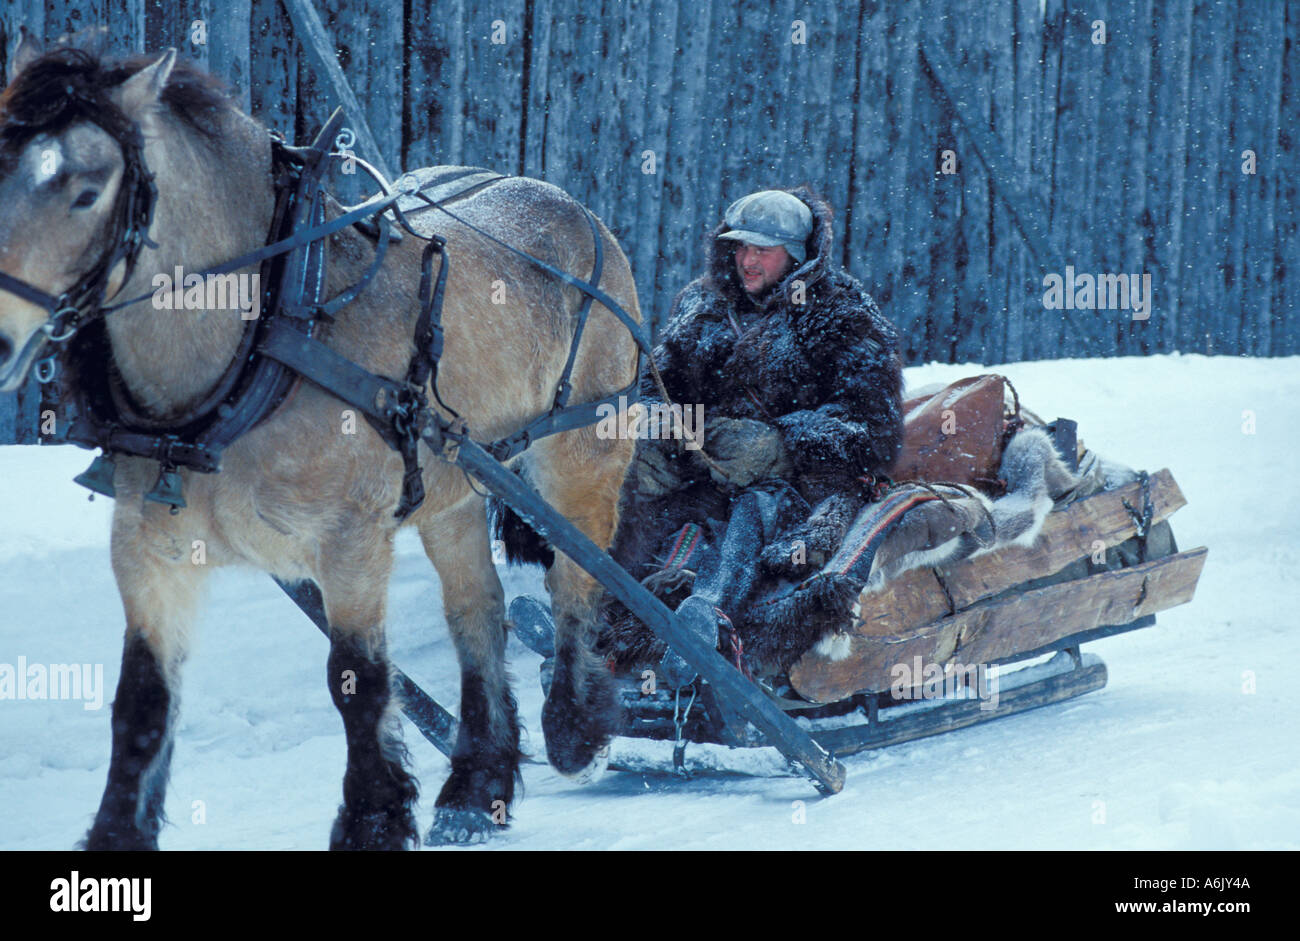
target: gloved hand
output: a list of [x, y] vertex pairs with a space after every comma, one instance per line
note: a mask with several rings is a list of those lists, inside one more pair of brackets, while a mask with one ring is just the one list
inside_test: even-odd
[[[792, 468], [784, 447], [781, 434], [775, 427], [756, 420], [728, 418], [715, 418], [706, 423], [701, 443], [703, 449], [718, 468], [708, 466], [711, 477], [719, 484], [729, 483], [737, 487], [746, 487], [758, 480], [775, 477], [787, 478]], [[717, 472], [719, 467], [726, 479]]]
[[682, 484], [681, 475], [684, 468], [660, 447], [655, 441], [645, 441], [637, 450], [633, 465], [638, 493], [643, 497], [658, 498], [681, 489]]
[[792, 578], [804, 578], [821, 569], [838, 549], [860, 504], [843, 495], [833, 495], [818, 505], [808, 518], [783, 532], [760, 552], [760, 564], [770, 572]]

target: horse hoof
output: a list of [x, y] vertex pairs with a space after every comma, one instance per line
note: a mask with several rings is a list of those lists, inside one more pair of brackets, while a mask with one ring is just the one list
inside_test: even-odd
[[602, 778], [608, 768], [610, 759], [610, 746], [607, 744], [596, 752], [591, 761], [587, 766], [576, 773], [568, 776], [574, 783], [583, 786], [593, 784]]
[[467, 845], [487, 842], [502, 825], [495, 822], [490, 815], [483, 811], [441, 807], [436, 810], [435, 819], [424, 841], [426, 846]]
[[508, 610], [508, 620], [513, 623], [516, 637], [527, 647], [544, 658], [551, 658], [555, 656], [555, 627], [550, 607], [538, 599], [530, 596], [519, 596], [512, 601]]

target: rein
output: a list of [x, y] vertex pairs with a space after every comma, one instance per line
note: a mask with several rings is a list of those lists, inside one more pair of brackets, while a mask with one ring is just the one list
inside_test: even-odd
[[[105, 317], [153, 296], [153, 291], [105, 306], [107, 282], [112, 269], [125, 258], [127, 282], [146, 240], [158, 193], [145, 163], [139, 127], [120, 115], [88, 116], [122, 146], [125, 170], [118, 194], [113, 235], [99, 262], [68, 291], [56, 296], [0, 271], [0, 289], [45, 308], [49, 316], [18, 357], [27, 356], [32, 344], [54, 343], [60, 347], [38, 364], [37, 377], [43, 383], [54, 381], [57, 363], [81, 360], [73, 391], [77, 413], [67, 436], [70, 443], [103, 452], [76, 481], [96, 492], [113, 497], [114, 454], [156, 459], [161, 467], [158, 482], [144, 499], [168, 505], [174, 514], [186, 505], [178, 466], [204, 473], [219, 473], [224, 449], [275, 411], [303, 377], [356, 408], [404, 462], [402, 496], [395, 516], [402, 520], [422, 504], [425, 495], [417, 451], [422, 438], [430, 449], [471, 440], [464, 422], [438, 393], [437, 373], [444, 342], [441, 314], [449, 268], [445, 238], [421, 235], [410, 224], [398, 201], [416, 196], [426, 204], [415, 211], [436, 207], [467, 227], [584, 293], [568, 357], [551, 408], [511, 435], [481, 446], [498, 461], [509, 460], [539, 438], [596, 423], [602, 409], [638, 395], [638, 381], [597, 401], [569, 406], [570, 377], [593, 300], [600, 302], [626, 326], [638, 345], [636, 375], [651, 349], [639, 323], [598, 286], [603, 266], [603, 244], [594, 216], [582, 206], [593, 235], [595, 257], [591, 281], [580, 279], [516, 248], [454, 214], [421, 191], [418, 180], [396, 188], [364, 160], [356, 160], [378, 183], [382, 193], [326, 221], [326, 194], [321, 181], [330, 142], [343, 125], [343, 112], [337, 108], [309, 147], [290, 147], [273, 133], [273, 166], [277, 193], [275, 213], [266, 245], [197, 273], [202, 279], [261, 264], [263, 292], [260, 316], [249, 323], [236, 355], [215, 388], [189, 414], [167, 421], [148, 418], [135, 409], [102, 349]], [[390, 237], [389, 213], [404, 230], [424, 242], [414, 354], [403, 381], [375, 375], [333, 351], [317, 337], [319, 326], [360, 295], [382, 266]], [[330, 300], [323, 298], [327, 261], [324, 240], [333, 233], [374, 220], [375, 258], [359, 280]], [[451, 419], [445, 419], [430, 407], [425, 387]], [[103, 376], [84, 375], [101, 360]], [[437, 275], [431, 270], [435, 254], [440, 259]]]

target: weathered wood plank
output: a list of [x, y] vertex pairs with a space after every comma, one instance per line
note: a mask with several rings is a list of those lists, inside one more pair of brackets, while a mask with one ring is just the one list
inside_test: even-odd
[[[859, 597], [853, 633], [868, 637], [881, 637], [900, 634], [999, 593], [1032, 580], [1056, 574], [1077, 561], [1124, 542], [1136, 533], [1136, 523], [1125, 504], [1141, 509], [1141, 487], [1137, 482], [1075, 502], [1047, 516], [1039, 536], [1031, 546], [1010, 546], [934, 569], [917, 569], [906, 572], [877, 592], [864, 591]], [[1166, 520], [1187, 502], [1168, 469], [1149, 477], [1153, 525]]]
[[[524, 52], [523, 31], [525, 20], [524, 0], [509, 0], [489, 6], [467, 5], [465, 24], [465, 54], [468, 59], [465, 80], [465, 162], [480, 165], [505, 173], [516, 173], [520, 167], [522, 118], [524, 105], [522, 71]], [[583, 128], [574, 121], [567, 132], [575, 138], [586, 136]], [[564, 187], [563, 176], [551, 180]], [[570, 20], [564, 24], [569, 30], [577, 27]]]
[[[1285, 49], [1286, 7], [1282, 3], [1243, 6], [1238, 26], [1238, 78], [1232, 99], [1236, 107], [1233, 128], [1233, 176], [1239, 179], [1243, 210], [1234, 228], [1234, 251], [1241, 294], [1241, 330], [1233, 352], [1270, 355], [1272, 335], [1273, 247], [1276, 238], [1275, 223], [1276, 176], [1280, 168], [1278, 111], [1282, 94], [1283, 62]], [[1243, 155], [1246, 150], [1255, 151], [1257, 162], [1254, 174], [1243, 173]]]
[[[939, 574], [951, 594], [955, 607], [960, 610], [980, 600], [1029, 580], [1055, 574], [1071, 563], [1122, 543], [1136, 533], [1136, 523], [1123, 501], [1141, 512], [1141, 486], [1134, 483], [1074, 503], [1062, 510], [1048, 515], [1038, 539], [1031, 546], [1010, 546], [940, 569]], [[1187, 502], [1170, 472], [1163, 470], [1149, 477], [1153, 524], [1166, 520]]]
[[[655, 174], [641, 174], [634, 247], [637, 276], [642, 298], [661, 327], [676, 287], [656, 292], [655, 286], [672, 284], [682, 276], [670, 270], [657, 248], [676, 233], [664, 207], [663, 170], [661, 165]], [[646, 109], [643, 130], [644, 145], [637, 151], [653, 150], [658, 162], [662, 162], [669, 146], [670, 128], [670, 95], [680, 9], [660, 4], [649, 8], [650, 21], [649, 44], [646, 50]]]
[[233, 93], [235, 102], [241, 110], [248, 111], [251, 105], [251, 40], [252, 0], [226, 0], [214, 7], [208, 24], [209, 68], [228, 83]]
[[250, 99], [252, 113], [269, 127], [284, 134], [290, 141], [294, 141], [298, 82], [299, 45], [293, 33], [292, 25], [279, 0], [251, 0], [250, 49], [251, 74]]
[[789, 671], [792, 685], [803, 697], [820, 702], [836, 701], [861, 692], [889, 689], [894, 665], [921, 659], [922, 664], [935, 663], [942, 665], [959, 656], [965, 665], [996, 662], [1018, 651], [1037, 650], [1063, 638], [1107, 625], [1124, 625], [1146, 615], [1192, 601], [1207, 551], [1202, 547], [1146, 563], [980, 603], [914, 631], [888, 638], [851, 636], [849, 655], [837, 661], [813, 663], [804, 658]]
[[[882, 256], [886, 252], [890, 159], [887, 107], [876, 106], [856, 109], [852, 126], [854, 133], [849, 164], [850, 203], [839, 233], [846, 251], [850, 250], [860, 258], [871, 259]], [[887, 31], [889, 14], [882, 5], [863, 10], [857, 55], [856, 101], [886, 103], [889, 97], [889, 58], [887, 45], [881, 38]]]
[[[1206, 353], [1214, 349], [1210, 325], [1214, 299], [1222, 292], [1225, 260], [1220, 231], [1221, 217], [1228, 213], [1225, 171], [1225, 164], [1230, 154], [1225, 100], [1233, 35], [1232, 5], [1202, 1], [1196, 4], [1192, 45], [1190, 107], [1184, 118], [1189, 126], [1186, 202], [1183, 211], [1189, 222], [1186, 232], [1187, 246], [1181, 291], [1178, 349]], [[1239, 172], [1235, 160], [1232, 169]]]
[[[1152, 111], [1149, 105], [1153, 50], [1152, 0], [1127, 0], [1125, 20], [1132, 41], [1126, 46], [1128, 73], [1124, 77], [1126, 92], [1124, 111], [1128, 143], [1126, 165], [1122, 168], [1123, 246], [1122, 252], [1123, 270], [1141, 276], [1143, 272], [1153, 274], [1153, 293], [1155, 288], [1153, 272], [1144, 265], [1146, 241], [1154, 236], [1151, 227], [1152, 209], [1148, 183], [1151, 174], [1149, 162]], [[1145, 320], [1134, 320], [1130, 314], [1120, 332], [1119, 352], [1130, 355], [1145, 355], [1154, 351], [1159, 341], [1158, 322], [1153, 308]], [[1159, 133], [1168, 133], [1161, 129], [1154, 129]], [[1154, 297], [1148, 302], [1154, 307]]]
[[403, 138], [403, 168], [413, 168], [431, 165], [463, 163], [463, 111], [466, 71], [464, 12], [463, 0], [410, 0], [405, 49], [407, 73], [403, 96], [404, 127]]
[[889, 316], [898, 325], [906, 362], [917, 362], [921, 355], [930, 281], [929, 241], [934, 237], [934, 224], [922, 194], [928, 194], [935, 172], [934, 141], [923, 134], [924, 115], [933, 105], [918, 46], [921, 17], [911, 15], [900, 6], [891, 5], [888, 38], [894, 94], [885, 106], [890, 122], [888, 133], [892, 156], [889, 173], [889, 224], [885, 264], [887, 276], [882, 295]]
[[[681, 272], [674, 283], [665, 286], [668, 301], [682, 287], [692, 268], [699, 265], [699, 228], [716, 212], [712, 206], [700, 204], [701, 177], [706, 163], [712, 167], [716, 162], [705, 160], [705, 151], [716, 146], [705, 134], [710, 123], [706, 115], [713, 108], [710, 98], [699, 91], [705, 87], [708, 74], [708, 52], [711, 36], [712, 4], [705, 2], [691, 5], [680, 12], [678, 20], [678, 54], [673, 67], [670, 119], [666, 153], [660, 155], [658, 171], [662, 176], [663, 216], [661, 220], [661, 257], [665, 272]], [[626, 165], [625, 174], [643, 175], [638, 161]], [[629, 238], [637, 238], [637, 232], [629, 231]]]
[[1187, 152], [1189, 141], [1188, 106], [1191, 59], [1192, 4], [1182, 0], [1153, 0], [1152, 17], [1153, 53], [1151, 63], [1150, 105], [1152, 126], [1163, 130], [1150, 137], [1150, 165], [1154, 171], [1147, 176], [1148, 199], [1151, 206], [1150, 234], [1143, 268], [1152, 272], [1155, 303], [1151, 315], [1153, 348], [1164, 353], [1178, 348], [1183, 314], [1181, 302], [1186, 247], [1184, 243]]
[[[330, 101], [336, 101], [344, 108], [349, 126], [356, 133], [359, 153], [376, 166], [388, 178], [392, 178], [388, 157], [380, 147], [366, 120], [366, 112], [350, 85], [339, 63], [333, 41], [311, 0], [283, 0], [294, 26], [295, 33], [320, 82], [318, 88], [325, 93]], [[326, 117], [333, 107], [324, 108]]]
[[1300, 81], [1300, 0], [1290, 0], [1287, 5], [1286, 46], [1282, 91], [1275, 130], [1277, 137], [1277, 156], [1271, 172], [1276, 184], [1276, 241], [1273, 258], [1273, 328], [1270, 348], [1274, 355], [1300, 354], [1300, 183], [1295, 172], [1283, 172], [1283, 166], [1295, 167], [1300, 159]]
[[[1015, 0], [1013, 56], [1013, 100], [1010, 117], [1012, 155], [1016, 174], [1023, 180], [1029, 181], [1028, 189], [1036, 194], [1034, 171], [1034, 154], [1042, 115], [1052, 113], [1040, 99], [1042, 78], [1042, 14], [1038, 0]], [[1044, 313], [1041, 306], [1041, 278], [1027, 247], [1009, 231], [1013, 222], [1004, 204], [998, 201], [994, 223], [996, 236], [1006, 254], [1006, 278], [1007, 316], [1004, 345], [1004, 358], [1010, 362], [1027, 359], [1033, 331], [1037, 329]]]

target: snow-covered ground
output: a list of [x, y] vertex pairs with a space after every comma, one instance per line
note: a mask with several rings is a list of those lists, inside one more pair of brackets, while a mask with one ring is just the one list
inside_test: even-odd
[[[1300, 604], [1300, 496], [1290, 478], [1300, 451], [1300, 359], [1161, 357], [1026, 363], [996, 367], [1013, 380], [1026, 404], [1045, 418], [1073, 417], [1087, 446], [1135, 468], [1171, 468], [1190, 503], [1172, 519], [1180, 547], [1210, 546], [1208, 561], [1194, 603], [1159, 615], [1157, 627], [1093, 643], [1110, 668], [1109, 686], [1077, 700], [935, 738], [844, 759], [850, 778], [842, 794], [823, 800], [800, 778], [678, 780], [612, 772], [585, 788], [563, 780], [543, 764], [527, 764], [514, 824], [490, 848], [653, 849], [1300, 848], [1300, 682], [1300, 630], [1293, 619]], [[186, 671], [162, 848], [324, 849], [341, 794], [344, 737], [324, 683], [325, 640], [263, 574], [226, 571], [214, 578]], [[4, 447], [0, 449], [0, 664], [102, 664], [102, 709], [77, 701], [0, 700], [0, 849], [70, 849], [88, 827], [104, 784], [109, 752], [109, 703], [116, 684], [123, 624], [106, 548], [110, 501], [91, 502], [70, 479], [87, 465], [89, 453], [71, 448]], [[443, 704], [457, 704], [457, 667], [441, 613], [437, 580], [412, 533], [405, 532], [390, 593], [390, 637], [394, 660]], [[539, 659], [512, 638], [509, 651], [530, 749], [541, 756]], [[426, 829], [448, 763], [408, 725], [405, 732], [423, 788], [419, 822]], [[971, 374], [978, 366], [929, 366], [907, 370], [911, 387]], [[508, 596], [542, 590], [536, 571], [502, 572]]]

